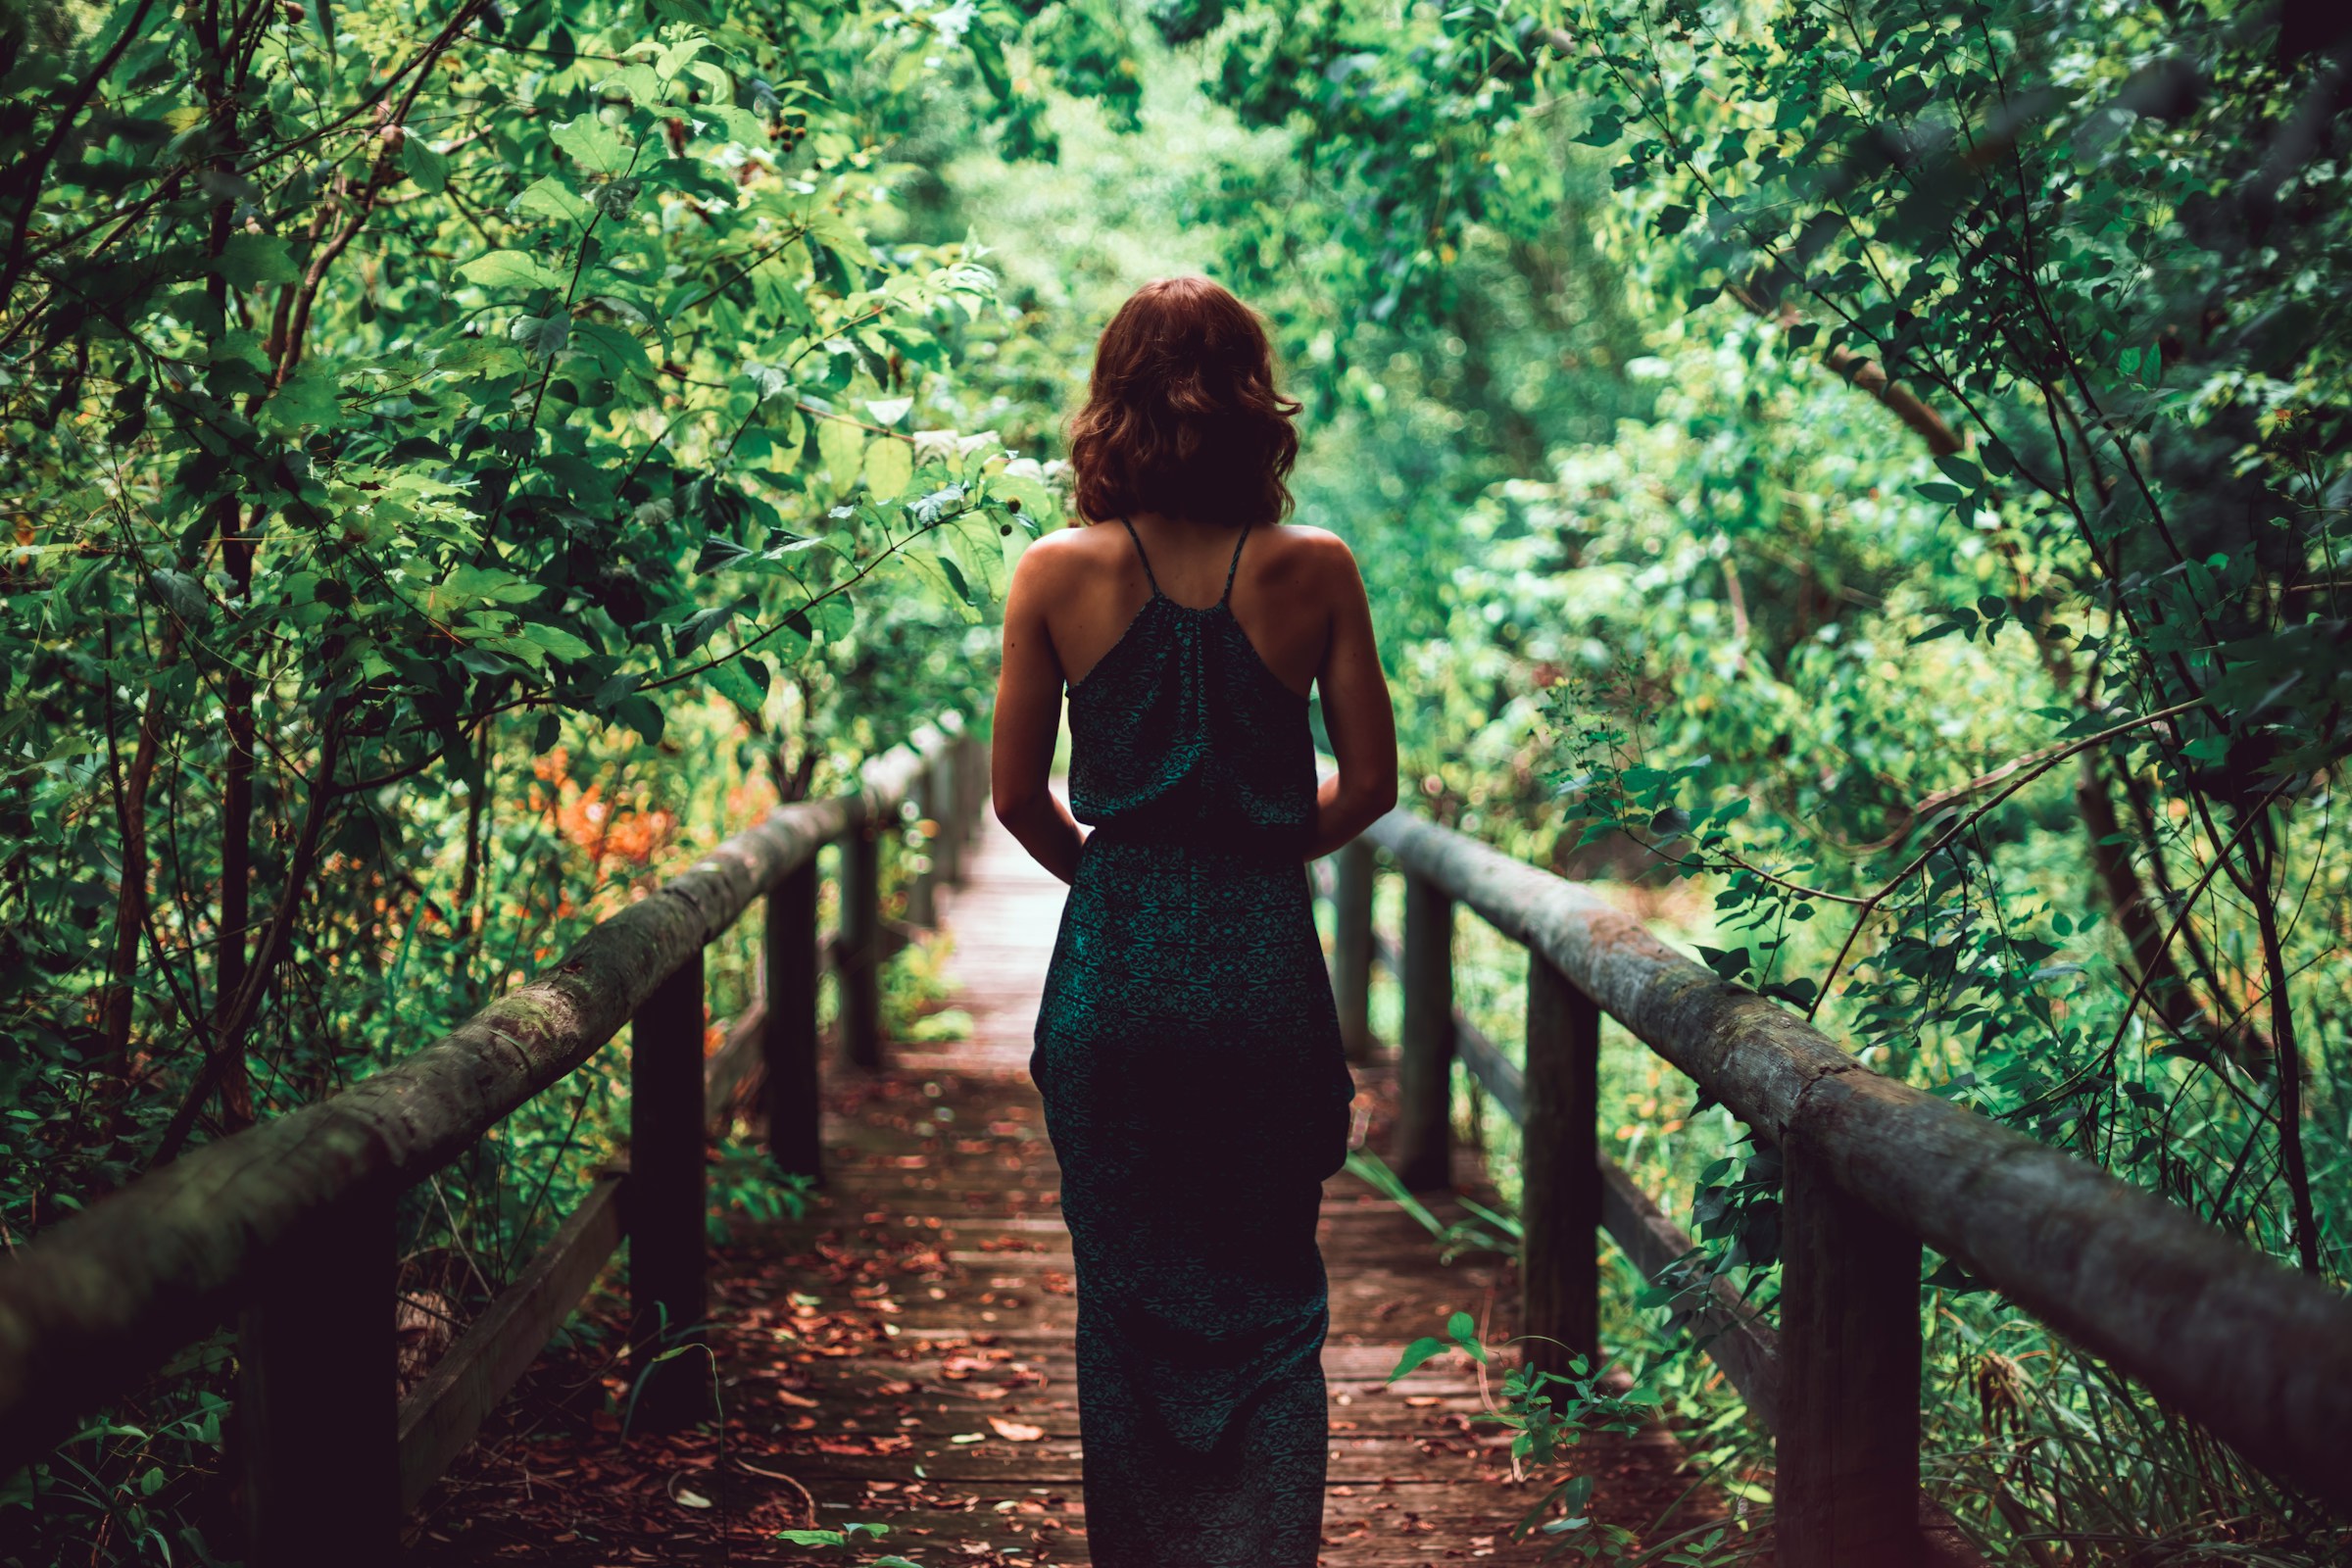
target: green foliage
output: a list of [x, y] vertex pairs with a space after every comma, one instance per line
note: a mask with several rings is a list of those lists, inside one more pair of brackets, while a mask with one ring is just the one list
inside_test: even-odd
[[[1470, 1418], [1472, 1424], [1497, 1427], [1511, 1434], [1509, 1450], [1515, 1478], [1561, 1466], [1584, 1437], [1597, 1432], [1631, 1436], [1655, 1420], [1659, 1399], [1647, 1385], [1617, 1379], [1580, 1354], [1571, 1356], [1565, 1375], [1520, 1364], [1500, 1369], [1500, 1389], [1485, 1396], [1485, 1408]], [[1547, 1488], [1515, 1527], [1514, 1538], [1551, 1538], [1596, 1561], [1626, 1561], [1640, 1544], [1630, 1532], [1592, 1520], [1586, 1512], [1598, 1479], [1590, 1472], [1563, 1477]], [[1482, 1369], [1498, 1369], [1495, 1348], [1485, 1344], [1470, 1313], [1457, 1311], [1449, 1318], [1445, 1337], [1421, 1337], [1407, 1346], [1385, 1381], [1393, 1385], [1440, 1355], [1459, 1350]], [[1489, 1388], [1482, 1370], [1482, 1394]]]
[[[840, 1530], [818, 1529], [780, 1531], [775, 1538], [795, 1545], [846, 1549], [856, 1546], [860, 1536], [871, 1536], [877, 1541], [891, 1531], [889, 1525], [856, 1522], [847, 1524]], [[868, 1568], [922, 1568], [905, 1556], [891, 1554], [869, 1559]]]
[[[821, 792], [942, 707], [979, 714], [986, 675], [969, 662], [1017, 543], [1054, 520], [1053, 491], [988, 433], [963, 431], [958, 358], [999, 310], [978, 243], [888, 240], [905, 170], [887, 149], [964, 66], [959, 7], [495, 6], [472, 0], [180, 10], [133, 0], [115, 8], [12, 11], [0, 133], [0, 470], [7, 494], [0, 625], [0, 1223], [13, 1246], [197, 1140], [298, 1106], [420, 1047], [554, 956], [675, 854], [710, 845], [774, 802]], [[619, 1050], [530, 1105], [403, 1205], [403, 1295], [420, 1321], [461, 1321], [524, 1259], [616, 1144]], [[186, 1398], [217, 1401], [218, 1367], [170, 1376], [109, 1429], [84, 1435], [31, 1478], [44, 1550], [99, 1562], [216, 1550], [227, 1507]], [[748, 996], [750, 936], [712, 952], [714, 1006]], [[794, 1195], [748, 1170], [732, 1196], [765, 1213]]]

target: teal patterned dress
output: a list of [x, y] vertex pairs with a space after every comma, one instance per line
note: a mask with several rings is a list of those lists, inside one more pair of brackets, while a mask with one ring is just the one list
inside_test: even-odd
[[1062, 1174], [1061, 1204], [1074, 1241], [1083, 1486], [1090, 1554], [1098, 1568], [1313, 1568], [1319, 1544], [1329, 1433], [1320, 1353], [1329, 1321], [1326, 1279], [1315, 1237], [1321, 1182], [1344, 1162], [1352, 1087], [1312, 915], [1305, 859], [1317, 781], [1306, 703], [1266, 668], [1228, 607], [1247, 528], [1217, 605], [1194, 610], [1153, 591], [1120, 641], [1069, 693], [1073, 814], [1090, 823], [1046, 981], [1031, 1065]]

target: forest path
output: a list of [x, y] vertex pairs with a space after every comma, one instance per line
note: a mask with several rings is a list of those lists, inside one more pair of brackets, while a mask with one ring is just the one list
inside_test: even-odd
[[[890, 1551], [931, 1568], [956, 1563], [1017, 1568], [1088, 1562], [1074, 1382], [1072, 1264], [1042, 1104], [1024, 1070], [1064, 890], [989, 817], [967, 853], [963, 885], [941, 897], [951, 1001], [973, 1020], [968, 1040], [895, 1046], [882, 1075], [830, 1075], [825, 1125], [827, 1187], [800, 1220], [741, 1229], [713, 1261], [711, 1337], [727, 1410], [724, 1454], [710, 1431], [621, 1443], [611, 1419], [578, 1421], [577, 1390], [626, 1390], [618, 1369], [582, 1357], [566, 1381], [555, 1351], [429, 1506], [412, 1559], [441, 1563], [862, 1563]], [[1431, 1237], [1409, 1216], [1344, 1171], [1326, 1185], [1318, 1236], [1331, 1279], [1332, 1325], [1324, 1361], [1332, 1405], [1323, 1568], [1432, 1568], [1449, 1561], [1535, 1565], [1544, 1549], [1509, 1533], [1543, 1490], [1511, 1479], [1505, 1433], [1468, 1420], [1483, 1407], [1477, 1370], [1459, 1353], [1439, 1357], [1394, 1385], [1383, 1382], [1407, 1344], [1467, 1309], [1494, 1343], [1514, 1333], [1518, 1288], [1511, 1264], [1487, 1253], [1444, 1265]], [[1588, 1439], [1579, 1461], [1600, 1477], [1596, 1515], [1642, 1531], [1690, 1488], [1674, 1439], [1657, 1429], [1634, 1439]], [[889, 1526], [856, 1549], [806, 1552], [775, 1541], [776, 1530], [808, 1524]], [[1355, 1069], [1375, 1148], [1395, 1107], [1391, 1071], [1381, 1062]], [[1460, 1152], [1456, 1187], [1491, 1198], [1475, 1151]]]

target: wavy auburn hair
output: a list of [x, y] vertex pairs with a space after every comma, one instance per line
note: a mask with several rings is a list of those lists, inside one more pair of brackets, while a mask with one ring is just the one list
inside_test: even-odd
[[1088, 521], [1102, 521], [1149, 509], [1200, 522], [1237, 526], [1277, 522], [1293, 504], [1285, 481], [1299, 449], [1293, 418], [1302, 406], [1276, 389], [1270, 345], [1258, 318], [1230, 292], [1203, 277], [1180, 276], [1147, 283], [1120, 308], [1100, 338], [1086, 403], [1067, 427], [1077, 511]]

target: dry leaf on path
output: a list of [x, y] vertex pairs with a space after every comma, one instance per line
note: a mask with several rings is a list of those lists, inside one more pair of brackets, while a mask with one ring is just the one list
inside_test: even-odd
[[1018, 1442], [1033, 1442], [1042, 1439], [1045, 1434], [1043, 1428], [1010, 1421], [996, 1417], [989, 1417], [989, 1424], [998, 1435], [1009, 1441]]

